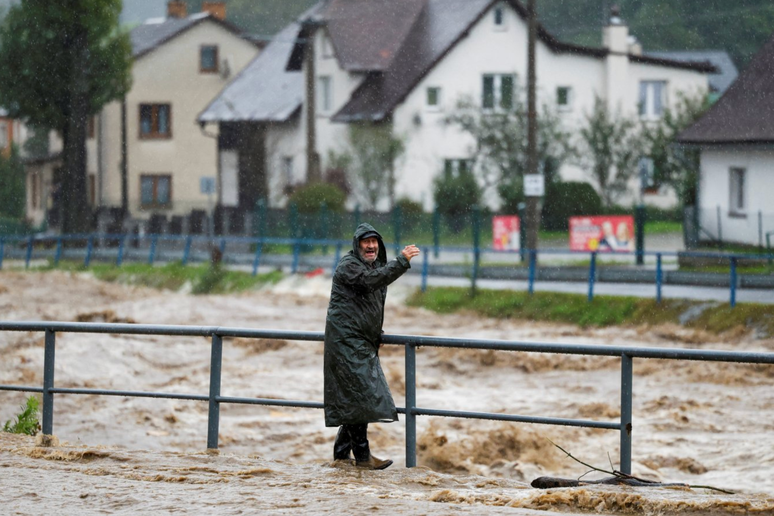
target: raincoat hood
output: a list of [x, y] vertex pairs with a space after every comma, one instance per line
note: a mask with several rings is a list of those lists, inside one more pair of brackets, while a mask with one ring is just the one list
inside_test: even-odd
[[375, 262], [377, 266], [384, 266], [387, 262], [387, 255], [385, 246], [381, 235], [374, 227], [367, 223], [361, 223], [355, 231], [353, 238], [353, 253], [360, 261], [365, 262], [360, 255], [359, 246], [360, 239], [363, 239], [365, 235], [377, 237], [379, 248]]

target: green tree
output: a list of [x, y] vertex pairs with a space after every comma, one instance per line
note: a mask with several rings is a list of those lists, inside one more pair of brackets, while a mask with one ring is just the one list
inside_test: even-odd
[[643, 127], [645, 154], [653, 161], [655, 185], [665, 184], [674, 188], [683, 204], [694, 205], [699, 171], [699, 149], [675, 145], [675, 139], [680, 132], [699, 118], [710, 106], [707, 95], [698, 95], [692, 96], [679, 94], [674, 107], [665, 109], [661, 118], [655, 122], [646, 122]]
[[0, 215], [15, 219], [20, 219], [24, 216], [25, 204], [25, 176], [24, 167], [20, 157], [18, 148], [14, 145], [7, 157], [0, 155]]
[[368, 123], [359, 123], [349, 125], [350, 149], [342, 154], [330, 153], [329, 160], [336, 163], [336, 167], [346, 167], [350, 182], [353, 186], [351, 190], [359, 202], [366, 203], [371, 209], [375, 208], [381, 199], [388, 197], [391, 210], [395, 203], [395, 164], [405, 150], [403, 140], [393, 135], [392, 125], [383, 123], [376, 124]]
[[612, 207], [621, 195], [627, 191], [628, 183], [635, 171], [637, 163], [643, 153], [643, 142], [638, 122], [632, 118], [625, 117], [619, 113], [611, 114], [602, 98], [596, 98], [592, 112], [586, 116], [585, 123], [579, 130], [581, 152], [579, 158], [580, 165], [586, 169], [590, 177], [596, 184], [605, 207]]
[[88, 230], [89, 214], [83, 207], [87, 205], [86, 168], [86, 134], [88, 117], [95, 114], [108, 102], [121, 98], [130, 88], [131, 44], [127, 33], [119, 31], [120, 0], [23, 0], [10, 9], [0, 29], [0, 104], [6, 107], [14, 117], [22, 118], [32, 125], [45, 127], [58, 131], [63, 140], [61, 192], [62, 211], [62, 231], [68, 233]]
[[[475, 146], [471, 153], [476, 175], [484, 189], [496, 188], [505, 210], [515, 214], [516, 206], [523, 198], [523, 177], [527, 170], [527, 108], [520, 99], [524, 96], [517, 90], [513, 95], [510, 109], [486, 110], [469, 97], [463, 98], [458, 102], [456, 108], [444, 121], [448, 124], [455, 125], [474, 138]], [[559, 179], [558, 171], [564, 161], [575, 154], [569, 134], [563, 127], [554, 107], [544, 103], [539, 113], [538, 120], [538, 162], [548, 184]]]
[[439, 211], [446, 219], [449, 226], [455, 233], [459, 233], [465, 226], [469, 219], [473, 206], [480, 204], [482, 194], [481, 189], [468, 161], [461, 160], [458, 167], [452, 167], [448, 161], [442, 173], [436, 176], [434, 180], [434, 200]]

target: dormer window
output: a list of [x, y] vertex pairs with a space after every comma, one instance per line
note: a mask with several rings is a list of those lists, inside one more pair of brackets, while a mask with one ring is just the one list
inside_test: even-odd
[[200, 48], [200, 73], [218, 73], [218, 47], [215, 45], [202, 45]]
[[494, 29], [497, 30], [502, 31], [506, 30], [505, 15], [505, 9], [503, 5], [498, 5], [494, 7], [492, 12]]

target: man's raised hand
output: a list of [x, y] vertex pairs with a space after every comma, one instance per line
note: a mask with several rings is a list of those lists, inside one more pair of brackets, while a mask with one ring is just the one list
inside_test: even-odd
[[420, 255], [420, 251], [418, 247], [412, 244], [412, 245], [405, 246], [401, 253], [409, 262], [413, 257]]

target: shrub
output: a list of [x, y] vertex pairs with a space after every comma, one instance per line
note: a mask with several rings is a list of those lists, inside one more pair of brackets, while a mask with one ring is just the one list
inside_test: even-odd
[[343, 212], [345, 208], [346, 197], [346, 193], [333, 184], [321, 182], [316, 182], [304, 185], [296, 189], [290, 197], [288, 202], [293, 203], [297, 206], [299, 213], [311, 213], [318, 214], [324, 202], [326, 205], [327, 209], [333, 212]]
[[542, 228], [548, 230], [568, 230], [569, 226], [568, 219], [573, 216], [592, 215], [602, 214], [602, 203], [599, 195], [589, 183], [581, 182], [556, 182], [548, 185], [541, 214]]
[[14, 423], [10, 420], [6, 421], [2, 431], [13, 433], [29, 435], [34, 435], [40, 431], [41, 427], [38, 416], [39, 406], [39, 402], [36, 397], [32, 396], [27, 398], [25, 405], [20, 406], [21, 412], [18, 414]]
[[434, 196], [436, 204], [440, 213], [445, 216], [451, 229], [456, 233], [460, 232], [468, 219], [474, 205], [479, 203], [481, 196], [481, 191], [472, 171], [467, 168], [463, 168], [455, 173], [444, 173], [436, 177], [434, 181]]

